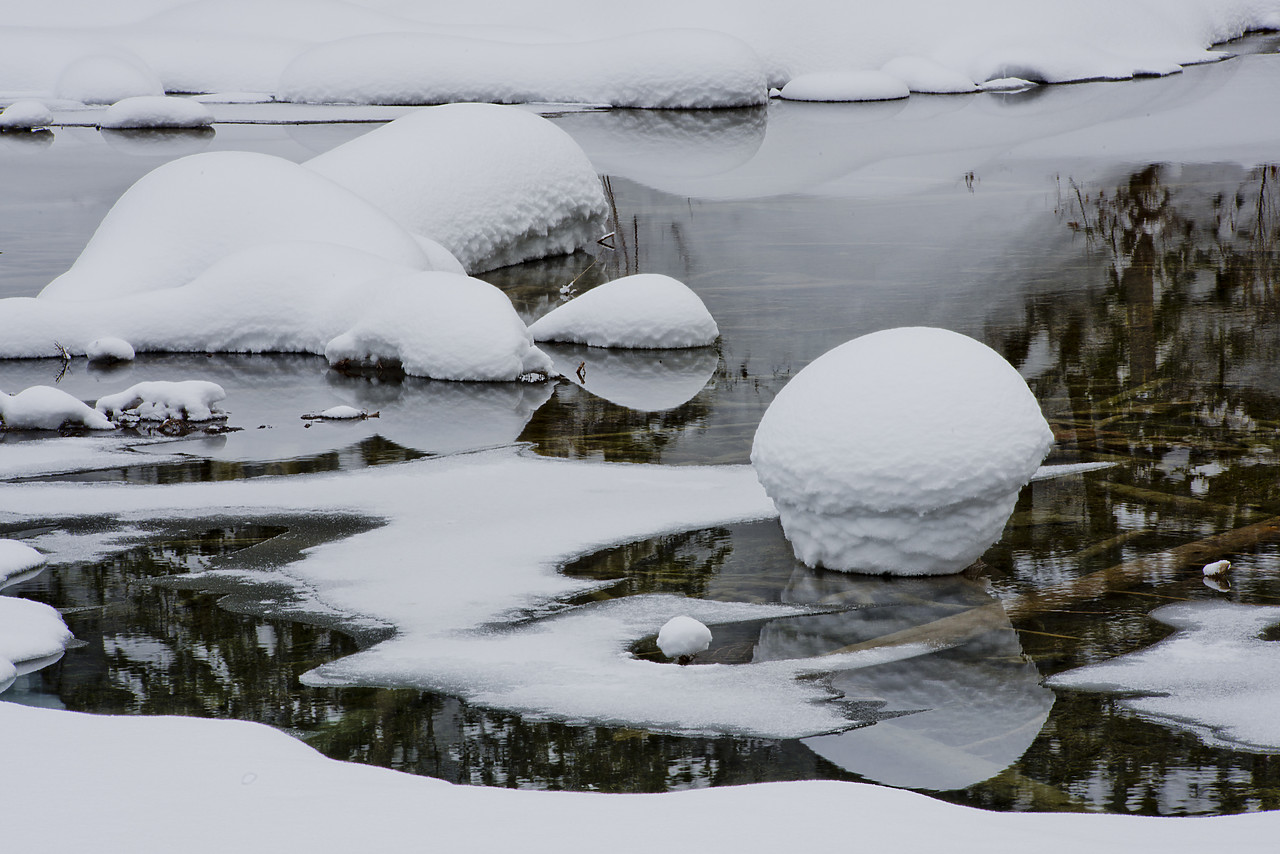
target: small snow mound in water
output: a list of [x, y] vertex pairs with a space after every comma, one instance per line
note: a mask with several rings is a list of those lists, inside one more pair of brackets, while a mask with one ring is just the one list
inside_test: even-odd
[[57, 430], [65, 424], [82, 425], [91, 429], [114, 430], [115, 425], [101, 414], [83, 402], [61, 390], [50, 386], [33, 386], [12, 396], [0, 392], [0, 425], [7, 430]]
[[133, 346], [128, 342], [122, 339], [114, 337], [103, 337], [92, 340], [86, 348], [85, 354], [90, 362], [99, 363], [127, 362], [134, 360], [136, 355]]
[[53, 123], [53, 115], [41, 100], [25, 99], [14, 102], [0, 111], [0, 131], [13, 130], [33, 130], [46, 127]]
[[982, 91], [995, 92], [1020, 92], [1040, 85], [1033, 81], [1015, 77], [1001, 77], [983, 82], [979, 87]]
[[909, 98], [910, 88], [902, 79], [882, 71], [824, 71], [803, 74], [793, 78], [782, 88], [779, 97], [789, 100], [804, 101], [843, 102], [876, 101]]
[[639, 274], [621, 278], [601, 285], [554, 309], [530, 326], [530, 332], [536, 341], [554, 341], [583, 344], [598, 347], [616, 347], [642, 349], [686, 348], [712, 345], [720, 334], [717, 325], [700, 298], [684, 284], [668, 276], [656, 274]]
[[73, 638], [57, 609], [43, 603], [9, 596], [0, 596], [0, 693], [8, 688], [17, 676], [49, 663], [52, 658], [60, 654]]
[[657, 643], [663, 654], [670, 658], [680, 658], [694, 655], [707, 649], [712, 639], [712, 634], [708, 627], [692, 617], [681, 615], [673, 618], [663, 625], [658, 634]]
[[0, 539], [0, 588], [6, 586], [7, 580], [41, 566], [46, 560], [45, 556], [35, 549], [19, 541], [10, 539]]
[[338, 405], [324, 410], [318, 413], [315, 417], [328, 420], [348, 420], [363, 419], [369, 417], [368, 411], [347, 405]]
[[160, 422], [172, 419], [192, 421], [206, 421], [217, 417], [218, 411], [215, 404], [227, 397], [224, 389], [218, 384], [206, 381], [191, 380], [182, 382], [156, 381], [138, 383], [122, 392], [100, 398], [95, 407], [98, 412], [117, 421], [139, 420]]
[[882, 71], [906, 83], [911, 92], [926, 94], [949, 94], [970, 93], [978, 90], [977, 85], [966, 75], [925, 58], [914, 56], [903, 56], [891, 60], [882, 67]]
[[158, 76], [141, 60], [131, 55], [117, 54], [91, 54], [76, 59], [64, 68], [58, 78], [54, 91], [58, 98], [93, 105], [108, 105], [133, 96], [164, 96], [164, 89]]
[[533, 345], [532, 337], [502, 290], [477, 279], [439, 271], [407, 275], [381, 287], [354, 326], [331, 340], [324, 350], [330, 365], [398, 365], [406, 374], [443, 380], [514, 381], [537, 374], [544, 378], [552, 369], [551, 359]]
[[779, 511], [783, 528], [798, 558], [807, 564], [840, 570], [909, 575], [960, 572], [998, 539], [1023, 485], [1035, 474], [1052, 441], [1052, 433], [1026, 383], [1001, 356], [975, 340], [947, 330], [916, 327], [885, 330], [850, 341], [815, 360], [782, 389], [764, 415], [755, 436], [751, 458], [760, 481]]
[[129, 97], [114, 103], [105, 111], [99, 122], [100, 127], [108, 129], [178, 128], [192, 128], [205, 127], [213, 123], [214, 116], [205, 105], [187, 98], [160, 95]]

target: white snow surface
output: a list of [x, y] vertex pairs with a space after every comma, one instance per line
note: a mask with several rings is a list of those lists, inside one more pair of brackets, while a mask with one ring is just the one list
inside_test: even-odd
[[95, 405], [96, 410], [116, 422], [126, 419], [138, 419], [144, 421], [165, 421], [171, 419], [194, 421], [206, 421], [215, 418], [220, 412], [216, 404], [227, 396], [225, 390], [216, 383], [199, 380], [181, 381], [151, 381], [138, 383], [121, 392], [100, 398]]
[[482, 104], [454, 104], [418, 110], [306, 162], [306, 168], [362, 196], [413, 233], [438, 241], [472, 273], [546, 256], [567, 253], [591, 244], [602, 234], [606, 208], [602, 188], [589, 159], [571, 137], [548, 120], [516, 108]]
[[123, 362], [133, 361], [136, 356], [135, 348], [128, 342], [116, 337], [107, 336], [93, 340], [85, 347], [85, 354], [90, 362], [104, 363]]
[[788, 100], [834, 102], [879, 101], [907, 98], [911, 92], [908, 84], [898, 77], [883, 71], [834, 71], [812, 72], [794, 77], [782, 87], [778, 97]]
[[61, 390], [50, 386], [34, 386], [11, 395], [0, 392], [0, 427], [6, 430], [55, 430], [66, 424], [81, 425], [92, 429], [107, 430], [114, 429], [115, 425], [92, 407]]
[[99, 127], [111, 129], [164, 128], [192, 128], [205, 127], [213, 123], [214, 116], [206, 106], [189, 98], [161, 95], [145, 95], [122, 99], [109, 106], [99, 120]]
[[590, 346], [647, 349], [687, 348], [712, 345], [719, 336], [719, 329], [703, 302], [688, 286], [669, 276], [658, 274], [639, 274], [620, 278], [600, 285], [557, 307], [529, 326], [535, 340], [586, 344]]
[[678, 615], [663, 625], [657, 636], [657, 643], [661, 651], [669, 658], [694, 655], [707, 649], [712, 639], [712, 634], [709, 628], [699, 621], [686, 615]]
[[51, 663], [61, 655], [72, 636], [57, 609], [39, 602], [0, 595], [0, 693], [8, 688], [17, 676]]
[[1280, 608], [1218, 601], [1171, 604], [1152, 611], [1150, 616], [1178, 630], [1173, 635], [1145, 649], [1096, 664], [1061, 673], [1045, 681], [1052, 686], [1122, 694], [1119, 702], [1139, 716], [1197, 734], [1204, 742], [1238, 749], [1272, 752], [1280, 750], [1280, 721], [1274, 712], [1280, 702], [1280, 664], [1275, 655], [1275, 643], [1261, 640], [1263, 630], [1280, 623]]
[[22, 542], [16, 540], [0, 538], [0, 588], [7, 586], [19, 575], [25, 575], [45, 563], [44, 555]]
[[38, 100], [30, 99], [24, 99], [13, 102], [0, 111], [0, 131], [9, 130], [31, 130], [46, 127], [52, 123], [53, 119], [52, 113], [44, 103]]
[[912, 327], [879, 331], [850, 341], [814, 360], [781, 390], [760, 421], [750, 458], [766, 491], [777, 505], [785, 532], [799, 559], [809, 565], [849, 571], [911, 575], [959, 572], [999, 538], [1020, 490], [1034, 474], [1052, 442], [1052, 434], [1032, 393], [1014, 368], [990, 348], [966, 336], [936, 328]]
[[[833, 815], [853, 826], [866, 849], [916, 854], [936, 853], [940, 835], [956, 854], [1025, 849], [1029, 839], [1042, 854], [1125, 854], [1137, 850], [1227, 850], [1241, 854], [1266, 854], [1272, 850], [1280, 819], [1275, 811], [1216, 817], [1164, 818], [1072, 813], [1000, 813], [961, 807], [911, 792], [857, 783], [818, 781], [768, 784], [637, 795], [525, 791], [465, 786], [367, 765], [332, 761], [294, 738], [264, 725], [229, 720], [91, 715], [0, 702], [0, 752], [8, 807], [26, 819], [8, 828], [5, 838], [20, 849], [48, 848], [48, 827], [65, 818], [66, 803], [77, 804], [77, 821], [59, 824], [58, 844], [66, 849], [112, 852], [167, 850], [178, 837], [191, 854], [257, 849], [270, 839], [322, 853], [402, 846], [430, 824], [434, 846], [481, 851], [521, 850], [536, 854], [614, 851], [626, 854], [667, 850], [674, 839], [693, 850], [779, 851], [792, 848], [818, 852], [842, 850], [831, 838]], [[78, 758], [75, 775], [48, 758], [51, 744]], [[148, 821], [121, 822], [120, 816], [135, 814], [145, 803]], [[335, 815], [359, 815], [360, 821], [333, 821]]]
[[735, 36], [709, 30], [663, 29], [632, 33], [598, 40], [527, 44], [426, 33], [378, 33], [323, 43], [300, 54], [282, 72], [278, 93], [283, 100], [313, 103], [394, 104], [439, 104], [475, 101], [499, 103], [551, 102], [583, 103], [635, 108], [714, 108], [756, 106], [767, 101], [767, 68], [754, 50]]

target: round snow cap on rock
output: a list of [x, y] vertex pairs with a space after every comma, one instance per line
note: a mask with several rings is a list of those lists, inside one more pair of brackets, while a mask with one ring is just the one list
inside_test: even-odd
[[203, 104], [188, 98], [163, 95], [148, 95], [125, 98], [108, 107], [99, 121], [99, 127], [106, 129], [133, 129], [196, 128], [206, 127], [215, 121], [212, 112]]
[[1052, 442], [1052, 433], [1024, 380], [1002, 356], [969, 337], [941, 329], [917, 327], [885, 330], [855, 339], [821, 356], [793, 378], [766, 411], [755, 436], [751, 458], [762, 485], [779, 510], [782, 526], [798, 558], [809, 565], [848, 571], [909, 575], [942, 574], [961, 571], [999, 538], [1021, 488], [1031, 479]]
[[14, 102], [0, 111], [0, 131], [9, 130], [31, 130], [47, 127], [53, 123], [53, 116], [49, 109], [40, 101], [27, 99]]
[[687, 658], [705, 650], [710, 646], [712, 635], [707, 626], [693, 618], [682, 615], [673, 618], [663, 625], [657, 637], [657, 642], [660, 649], [668, 658]]
[[780, 97], [787, 100], [806, 101], [844, 102], [895, 100], [909, 97], [910, 89], [907, 83], [897, 77], [882, 71], [829, 71], [803, 74], [792, 79], [780, 90]]
[[133, 346], [128, 342], [120, 338], [107, 336], [95, 339], [88, 344], [85, 351], [89, 362], [104, 364], [133, 361], [136, 356]]
[[528, 328], [535, 340], [586, 344], [590, 346], [644, 349], [685, 348], [712, 345], [720, 333], [716, 323], [697, 294], [676, 279], [660, 274], [638, 274], [617, 279], [590, 290], [548, 313]]

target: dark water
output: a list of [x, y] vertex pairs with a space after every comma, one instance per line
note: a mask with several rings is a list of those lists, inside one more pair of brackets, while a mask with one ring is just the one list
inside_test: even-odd
[[[54, 666], [22, 678], [4, 698], [97, 712], [249, 718], [284, 728], [331, 756], [482, 785], [637, 791], [815, 777], [886, 782], [989, 808], [1180, 814], [1221, 813], [1280, 807], [1280, 753], [1207, 746], [1190, 731], [1138, 718], [1109, 696], [1044, 689], [1038, 678], [1149, 646], [1170, 631], [1146, 614], [1171, 600], [1222, 598], [1266, 605], [1280, 601], [1280, 536], [1228, 533], [1280, 516], [1280, 253], [1280, 177], [1275, 166], [1010, 162], [1003, 171], [961, 170], [914, 193], [807, 192], [801, 179], [770, 195], [745, 176], [741, 194], [673, 192], [748, 164], [775, 127], [835, 127], [823, 144], [847, 154], [864, 143], [839, 122], [861, 123], [867, 137], [911, 116], [774, 106], [775, 115], [591, 114], [560, 119], [600, 161], [613, 134], [666, 141], [702, 172], [672, 178], [631, 164], [609, 179], [619, 247], [488, 273], [530, 318], [545, 311], [574, 277], [578, 291], [628, 272], [664, 272], [686, 280], [706, 301], [724, 333], [717, 349], [665, 357], [549, 347], [558, 360], [587, 363], [587, 390], [567, 381], [533, 390], [334, 376], [312, 357], [148, 357], [133, 367], [128, 383], [190, 369], [229, 388], [234, 434], [186, 439], [187, 461], [154, 462], [72, 477], [154, 483], [342, 470], [517, 440], [555, 457], [676, 464], [745, 462], [757, 420], [788, 378], [830, 347], [873, 329], [918, 323], [947, 326], [985, 341], [1023, 371], [1058, 439], [1049, 463], [1110, 462], [1111, 468], [1027, 486], [1001, 540], [961, 577], [886, 580], [810, 570], [795, 563], [776, 523], [724, 527], [632, 544], [574, 561], [565, 572], [611, 583], [591, 598], [661, 592], [734, 601], [819, 603], [849, 609], [836, 614], [723, 628], [705, 659], [731, 664], [800, 648], [816, 655], [1002, 603], [1001, 617], [954, 648], [897, 669], [885, 665], [844, 687], [884, 713], [881, 721], [841, 742], [699, 738], [526, 719], [416, 690], [305, 688], [298, 675], [379, 639], [379, 633], [334, 622], [303, 623], [274, 617], [270, 599], [241, 590], [202, 591], [180, 581], [191, 570], [236, 564], [238, 551], [283, 542], [291, 549], [366, 525], [346, 519], [326, 534], [292, 518], [252, 526], [227, 518], [142, 534], [136, 548], [101, 562], [55, 568], [5, 592], [56, 604], [83, 645]], [[940, 755], [960, 742], [993, 744], [991, 773], [974, 780], [893, 766], [891, 731], [932, 739]], [[300, 424], [297, 413], [337, 402], [376, 406], [382, 417], [338, 430]], [[39, 281], [77, 241], [68, 237], [13, 260], [19, 276]], [[52, 381], [53, 363], [0, 363], [0, 388]], [[1203, 586], [1197, 565], [1224, 556], [1238, 565], [1228, 593]], [[62, 384], [87, 400], [118, 379], [74, 369]], [[249, 146], [302, 158], [309, 150], [293, 138], [264, 137]], [[87, 158], [124, 187], [134, 173], [95, 148]], [[1117, 91], [1116, 84], [1088, 85], [1045, 100]], [[1151, 570], [1141, 559], [1175, 549], [1181, 560]], [[995, 102], [1000, 110], [1031, 112], [1037, 101]], [[1072, 589], [1072, 582], [1100, 571], [1106, 583]], [[24, 520], [10, 536], [59, 520]], [[1069, 590], [1051, 601], [1033, 598], [1047, 588]], [[0, 235], [25, 233], [9, 217]], [[652, 638], [633, 652], [654, 655]]]

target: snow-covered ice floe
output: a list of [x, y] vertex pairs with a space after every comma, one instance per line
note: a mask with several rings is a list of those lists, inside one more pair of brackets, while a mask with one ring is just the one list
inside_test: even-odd
[[20, 541], [9, 539], [0, 539], [0, 589], [18, 582], [42, 567], [46, 560], [43, 554]]
[[1173, 635], [1145, 649], [1102, 662], [1055, 675], [1046, 681], [1053, 687], [1122, 694], [1118, 702], [1141, 717], [1195, 733], [1207, 743], [1245, 750], [1280, 751], [1280, 721], [1275, 712], [1280, 700], [1280, 663], [1273, 643], [1259, 637], [1267, 628], [1280, 624], [1280, 608], [1218, 601], [1171, 604], [1152, 611], [1150, 616], [1178, 630]]
[[[56, 608], [35, 601], [0, 595], [0, 693], [8, 688], [19, 675], [44, 667], [60, 658], [67, 645], [73, 638]], [[4, 554], [0, 551], [0, 561], [4, 560]]]
[[208, 107], [191, 99], [164, 95], [126, 97], [108, 107], [99, 120], [99, 127], [109, 129], [173, 128], [196, 128], [205, 127], [213, 123], [214, 118]]
[[714, 344], [719, 335], [719, 329], [701, 299], [686, 285], [668, 276], [657, 274], [637, 274], [604, 283], [557, 307], [529, 326], [535, 340], [585, 344], [590, 346], [644, 349], [668, 349], [698, 347]]
[[764, 488], [777, 505], [783, 526], [798, 558], [807, 564], [848, 571], [917, 575], [959, 572], [998, 539], [1022, 488], [1035, 473], [1054, 439], [1035, 398], [1015, 369], [990, 348], [968, 337], [942, 329], [915, 327], [885, 330], [855, 339], [819, 357], [788, 382], [765, 413], [755, 436], [751, 458]]

